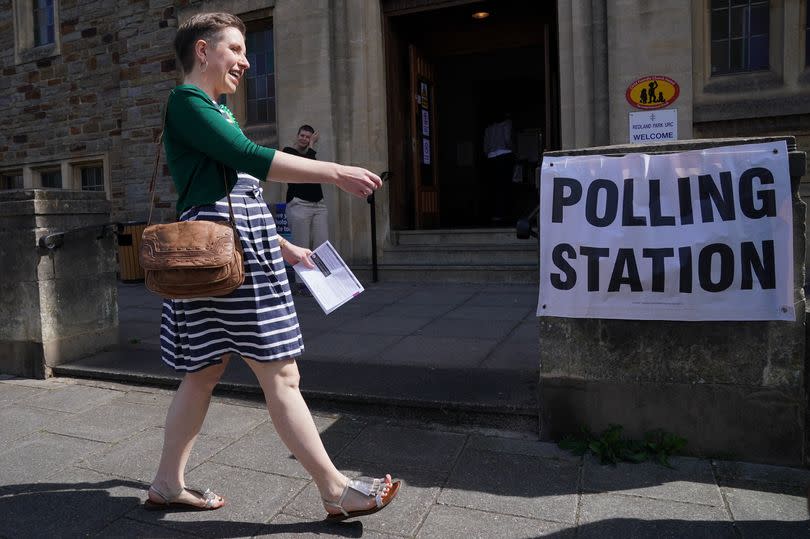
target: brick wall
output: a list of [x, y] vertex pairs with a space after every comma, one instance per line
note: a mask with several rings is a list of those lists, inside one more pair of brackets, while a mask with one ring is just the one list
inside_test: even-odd
[[[156, 137], [160, 129], [160, 109], [169, 91], [176, 83], [177, 75], [171, 43], [177, 27], [174, 0], [63, 0], [59, 1], [58, 22], [61, 38], [61, 55], [16, 65], [14, 55], [13, 10], [11, 0], [0, 0], [0, 108], [4, 113], [4, 129], [0, 130], [0, 166], [7, 167], [42, 161], [54, 161], [106, 153], [110, 170], [113, 219], [140, 220], [145, 218], [147, 201], [146, 193], [153, 164]], [[175, 196], [164, 165], [158, 183], [161, 212], [167, 218], [173, 217]]]

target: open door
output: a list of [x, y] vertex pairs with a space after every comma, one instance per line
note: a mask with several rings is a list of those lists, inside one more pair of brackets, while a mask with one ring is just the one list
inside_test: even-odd
[[410, 95], [411, 141], [415, 194], [415, 223], [417, 229], [439, 226], [439, 188], [436, 159], [437, 152], [436, 143], [436, 130], [435, 68], [419, 52], [414, 45], [409, 45], [410, 73]]

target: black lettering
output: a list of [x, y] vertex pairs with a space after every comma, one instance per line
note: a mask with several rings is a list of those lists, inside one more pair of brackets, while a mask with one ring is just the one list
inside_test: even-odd
[[[586, 220], [592, 225], [598, 227], [607, 227], [615, 220], [618, 209], [618, 189], [614, 182], [604, 179], [596, 179], [589, 185], [586, 197]], [[606, 198], [605, 212], [603, 217], [597, 217], [597, 203], [600, 190], [604, 190]]]
[[689, 177], [684, 177], [682, 178], [678, 178], [678, 183], [679, 201], [681, 224], [685, 225], [694, 223], [692, 200], [691, 195], [691, 181]]
[[622, 226], [646, 226], [646, 218], [643, 216], [638, 216], [634, 215], [634, 210], [633, 206], [634, 198], [634, 182], [632, 178], [624, 179], [623, 201], [622, 222]]
[[576, 250], [569, 244], [563, 243], [555, 246], [552, 252], [552, 260], [556, 267], [560, 269], [565, 274], [565, 280], [561, 279], [561, 274], [557, 273], [551, 273], [550, 278], [552, 286], [559, 290], [569, 290], [575, 286], [577, 277], [574, 269], [563, 256], [564, 253], [568, 259], [576, 259]]
[[714, 222], [714, 213], [712, 209], [712, 203], [723, 221], [735, 220], [735, 212], [733, 194], [732, 178], [730, 172], [724, 171], [720, 173], [720, 190], [711, 175], [707, 174], [698, 176], [701, 211], [701, 216], [704, 223]]
[[[582, 194], [582, 186], [575, 178], [555, 177], [553, 185], [552, 222], [560, 224], [563, 220], [563, 206], [574, 206], [581, 198]], [[569, 188], [568, 195], [563, 194], [566, 187]]]
[[753, 242], [743, 242], [741, 245], [741, 264], [742, 270], [741, 281], [741, 290], [749, 290], [753, 289], [752, 268], [756, 276], [762, 290], [775, 289], [775, 267], [774, 244], [774, 240], [766, 240], [762, 242], [762, 257], [760, 257]]
[[691, 293], [692, 291], [693, 274], [692, 265], [692, 252], [690, 247], [680, 247], [678, 250], [680, 269], [680, 282], [679, 291], [682, 293]]
[[609, 257], [609, 248], [600, 248], [585, 246], [580, 246], [580, 254], [587, 257], [588, 289], [589, 292], [599, 291], [599, 259]]
[[[626, 284], [630, 286], [632, 292], [641, 292], [642, 288], [637, 265], [635, 258], [633, 249], [627, 248], [620, 248], [618, 251], [613, 271], [611, 277], [608, 289], [609, 292], [619, 292], [621, 285]], [[625, 278], [625, 268], [628, 272]]]
[[739, 183], [741, 212], [747, 217], [753, 219], [758, 219], [764, 217], [772, 217], [776, 215], [776, 208], [775, 193], [774, 189], [760, 189], [756, 195], [761, 204], [759, 208], [754, 208], [753, 193], [753, 179], [758, 177], [760, 184], [774, 184], [774, 179], [772, 173], [767, 169], [760, 167], [756, 167], [747, 170], [741, 175]]
[[[709, 292], [720, 292], [729, 288], [733, 282], [734, 276], [734, 255], [732, 250], [728, 245], [720, 243], [714, 243], [706, 246], [700, 251], [698, 265], [698, 271], [700, 287]], [[714, 254], [720, 254], [720, 260], [719, 277], [716, 283], [712, 281], [712, 262]]]
[[664, 292], [665, 284], [665, 266], [664, 259], [674, 257], [674, 248], [646, 248], [641, 251], [644, 258], [650, 258], [652, 261], [652, 286], [651, 290], [654, 292]]
[[649, 182], [649, 188], [650, 198], [649, 202], [650, 214], [650, 222], [651, 226], [675, 226], [676, 222], [674, 216], [663, 216], [661, 213], [661, 194], [660, 179], [651, 179]]

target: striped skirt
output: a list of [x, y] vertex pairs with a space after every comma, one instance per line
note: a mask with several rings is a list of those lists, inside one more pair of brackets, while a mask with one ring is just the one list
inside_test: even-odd
[[[238, 181], [231, 193], [232, 206], [244, 254], [245, 278], [243, 285], [226, 296], [197, 298], [182, 300], [164, 300], [161, 327], [161, 359], [177, 371], [192, 372], [220, 362], [224, 354], [233, 353], [259, 361], [269, 361], [299, 357], [304, 348], [296, 313], [289, 286], [273, 217], [262, 197], [259, 181], [251, 176], [240, 173]], [[228, 200], [224, 198], [214, 204], [189, 208], [180, 216], [180, 220], [228, 220]]]

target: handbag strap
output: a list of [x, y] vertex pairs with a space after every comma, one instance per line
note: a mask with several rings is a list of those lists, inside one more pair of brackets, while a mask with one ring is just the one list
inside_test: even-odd
[[[151, 224], [152, 214], [154, 207], [156, 188], [156, 180], [161, 154], [163, 136], [165, 131], [167, 108], [168, 104], [163, 106], [161, 130], [157, 140], [157, 148], [155, 161], [152, 175], [149, 186], [149, 191], [150, 199], [147, 226]], [[224, 166], [220, 163], [229, 209], [229, 222], [236, 232], [236, 224], [229, 190]]]

